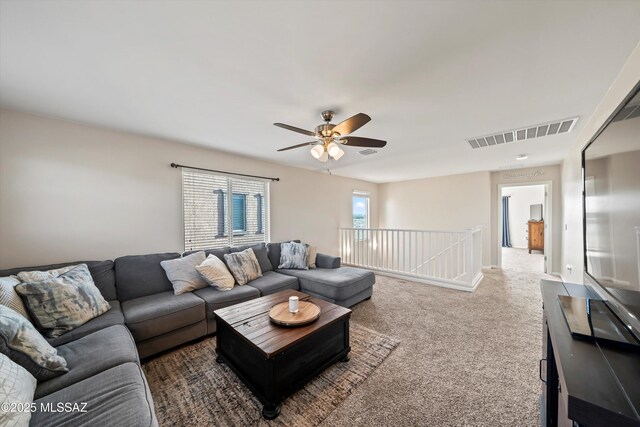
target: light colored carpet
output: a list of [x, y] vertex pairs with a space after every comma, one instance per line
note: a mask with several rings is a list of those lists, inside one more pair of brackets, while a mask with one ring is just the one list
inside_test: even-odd
[[542, 273], [493, 270], [485, 273], [485, 279], [474, 294], [378, 276], [372, 299], [353, 308], [353, 321], [400, 339], [401, 344], [369, 378], [324, 421], [323, 426], [535, 426], [539, 423], [539, 395], [538, 362], [541, 356], [541, 322], [542, 314], [539, 282], [541, 278], [555, 279]]
[[504, 270], [509, 270], [525, 272], [544, 272], [544, 254], [540, 251], [533, 251], [530, 255], [527, 249], [515, 248], [501, 248], [502, 252], [502, 266]]
[[292, 426], [307, 427], [316, 426], [341, 404], [348, 395], [371, 374], [398, 345], [398, 341], [356, 324], [350, 324], [351, 361], [345, 363], [337, 362], [284, 402], [280, 416], [272, 421], [266, 422], [261, 415], [262, 405], [226, 365], [216, 363], [216, 338], [212, 337], [180, 348], [151, 360], [143, 365], [153, 397], [158, 420], [161, 426]]

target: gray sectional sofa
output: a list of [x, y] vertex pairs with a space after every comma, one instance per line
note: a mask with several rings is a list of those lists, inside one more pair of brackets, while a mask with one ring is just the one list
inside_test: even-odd
[[280, 255], [280, 243], [270, 243], [251, 246], [206, 250], [224, 261], [224, 254], [252, 247], [261, 266], [263, 276], [243, 286], [236, 286], [230, 291], [221, 291], [210, 287], [175, 296], [160, 261], [179, 258], [182, 254], [176, 253], [124, 256], [112, 261], [82, 261], [52, 265], [1, 270], [0, 277], [16, 274], [21, 271], [46, 270], [82, 263], [87, 263], [95, 283], [112, 308], [108, 312], [57, 338], [47, 339], [67, 361], [69, 372], [38, 384], [35, 395], [36, 403], [87, 402], [87, 408], [101, 408], [85, 413], [34, 413], [30, 424], [35, 426], [73, 424], [136, 426], [157, 426], [151, 394], [140, 364], [140, 358], [145, 358], [201, 337], [215, 333], [216, 326], [213, 312], [218, 309], [288, 289], [295, 289], [347, 307], [371, 297], [376, 276], [370, 271], [340, 266], [340, 258], [318, 253], [314, 270], [278, 270]]

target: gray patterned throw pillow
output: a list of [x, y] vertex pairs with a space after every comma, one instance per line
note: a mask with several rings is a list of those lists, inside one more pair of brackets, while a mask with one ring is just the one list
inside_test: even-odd
[[262, 272], [257, 259], [252, 249], [250, 248], [243, 251], [224, 255], [225, 260], [229, 270], [234, 277], [238, 285], [243, 285], [262, 276]]
[[48, 337], [57, 337], [69, 331], [106, 312], [111, 308], [96, 286], [86, 264], [80, 264], [75, 268], [57, 277], [51, 278], [38, 282], [23, 283], [16, 286], [16, 291], [22, 296], [33, 319]]
[[57, 350], [50, 345], [27, 319], [16, 312], [7, 307], [0, 305], [0, 352], [29, 371], [38, 381], [46, 380], [68, 371], [66, 360], [57, 354]]
[[281, 252], [279, 269], [308, 269], [308, 246], [302, 243], [290, 242], [281, 244]]

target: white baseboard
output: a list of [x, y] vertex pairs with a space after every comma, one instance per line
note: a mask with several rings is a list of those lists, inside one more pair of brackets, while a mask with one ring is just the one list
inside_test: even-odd
[[468, 292], [474, 292], [482, 281], [485, 276], [480, 272], [475, 278], [473, 282], [470, 286], [457, 284], [446, 281], [442, 281], [435, 279], [427, 279], [412, 275], [389, 272], [370, 268], [358, 267], [359, 268], [367, 269], [378, 275], [416, 282], [457, 290]]

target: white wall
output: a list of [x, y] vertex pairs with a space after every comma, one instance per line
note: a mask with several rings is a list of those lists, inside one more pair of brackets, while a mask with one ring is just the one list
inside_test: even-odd
[[479, 225], [483, 226], [483, 265], [490, 265], [491, 244], [490, 240], [491, 232], [490, 204], [491, 200], [489, 171], [473, 173], [381, 184], [379, 188], [379, 223], [381, 228], [418, 229], [433, 230], [460, 231], [472, 226]]
[[536, 185], [532, 186], [502, 187], [502, 196], [510, 196], [509, 203], [509, 228], [512, 246], [515, 248], [528, 248], [528, 222], [530, 219], [530, 206], [536, 204], [544, 204], [544, 194], [545, 190], [543, 185]]
[[171, 162], [235, 172], [280, 177], [280, 181], [271, 184], [271, 237], [273, 241], [299, 238], [317, 245], [320, 251], [337, 254], [339, 226], [351, 226], [351, 194], [354, 189], [369, 191], [371, 195], [371, 225], [377, 226], [377, 188], [376, 184], [271, 163], [151, 137], [147, 137], [7, 110], [0, 108], [0, 268], [86, 259], [112, 259], [121, 255], [183, 250], [181, 186], [181, 172], [168, 166]]
[[551, 249], [551, 273], [559, 272], [561, 263], [561, 244], [562, 200], [561, 165], [554, 165], [540, 167], [491, 172], [491, 220], [492, 228], [495, 232], [491, 242], [491, 265], [497, 265], [499, 252], [501, 247], [501, 236], [499, 232], [500, 203], [501, 197], [498, 189], [500, 185], [519, 184], [535, 184], [549, 181], [551, 185], [551, 223], [546, 218], [547, 226], [551, 226], [551, 245], [545, 242], [545, 253], [550, 253], [547, 249]]
[[[562, 163], [563, 205], [563, 221], [564, 227], [562, 241], [562, 268], [561, 273], [565, 281], [576, 283], [583, 283], [583, 259], [582, 203], [581, 193], [582, 189], [581, 174], [581, 150], [588, 142], [640, 80], [640, 43], [633, 52], [598, 106], [585, 125], [577, 140]], [[567, 266], [573, 267], [569, 270]]]

